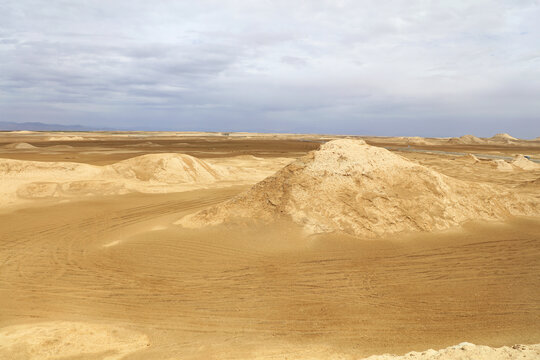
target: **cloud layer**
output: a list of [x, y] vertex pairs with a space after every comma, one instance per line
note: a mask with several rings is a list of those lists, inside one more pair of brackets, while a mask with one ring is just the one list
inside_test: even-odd
[[193, 2], [151, 1], [93, 1], [89, 2], [9, 0], [0, 3], [0, 115], [3, 121], [36, 121], [138, 129], [287, 131], [307, 132], [450, 136], [471, 133], [483, 136], [502, 131], [525, 137], [540, 136], [540, 1], [492, 0], [435, 2], [431, 1], [201, 1]]

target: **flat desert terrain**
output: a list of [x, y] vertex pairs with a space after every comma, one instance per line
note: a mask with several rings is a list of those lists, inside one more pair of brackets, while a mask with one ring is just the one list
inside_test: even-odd
[[355, 137], [316, 135], [228, 133], [108, 132], [20, 132], [0, 132], [0, 359], [516, 359], [540, 359], [540, 140], [519, 140], [503, 133], [488, 139], [471, 136], [456, 138]]

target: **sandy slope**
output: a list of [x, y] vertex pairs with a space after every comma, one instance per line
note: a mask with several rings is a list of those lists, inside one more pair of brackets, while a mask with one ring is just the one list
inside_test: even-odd
[[340, 231], [359, 236], [379, 236], [383, 234], [407, 231], [429, 231], [445, 229], [473, 219], [501, 220], [511, 215], [536, 215], [538, 204], [501, 187], [462, 181], [444, 175], [394, 154], [385, 149], [367, 145], [362, 140], [335, 140], [322, 145], [320, 149], [301, 158], [277, 173], [254, 186], [251, 190], [225, 203], [184, 218], [177, 223], [187, 227], [198, 227], [238, 221], [242, 218], [270, 222], [280, 219], [290, 220], [301, 225], [310, 233]]

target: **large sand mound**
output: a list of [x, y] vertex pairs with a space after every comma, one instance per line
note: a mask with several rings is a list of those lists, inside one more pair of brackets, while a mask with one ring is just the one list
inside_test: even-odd
[[476, 345], [469, 343], [463, 343], [437, 351], [432, 349], [421, 352], [411, 352], [401, 356], [387, 354], [383, 355], [373, 355], [363, 360], [404, 360], [408, 359], [425, 360], [503, 360], [516, 359], [531, 360], [540, 358], [540, 344], [530, 345], [515, 345], [511, 347], [506, 346], [499, 348], [493, 348], [488, 346]]
[[317, 151], [313, 151], [257, 184], [248, 191], [224, 203], [183, 218], [178, 223], [186, 227], [197, 227], [255, 219], [264, 222], [270, 222], [280, 219], [290, 220], [301, 225], [310, 233], [341, 231], [355, 235], [371, 237], [389, 233], [405, 231], [429, 231], [447, 228], [472, 219], [502, 219], [512, 214], [535, 214], [534, 206], [503, 188], [454, 179], [412, 162], [385, 149], [368, 145], [361, 140], [343, 140], [327, 142]]
[[117, 326], [98, 324], [92, 324], [73, 322], [58, 321], [34, 324], [13, 326], [0, 329], [0, 358], [15, 360], [35, 360], [87, 358], [113, 360], [120, 359], [131, 353], [147, 348], [150, 344], [147, 336], [138, 332]]
[[521, 154], [516, 156], [512, 162], [512, 166], [513, 165], [523, 170], [536, 170], [540, 169], [540, 164], [534, 163], [536, 162], [531, 161]]
[[506, 133], [499, 133], [490, 138], [490, 140], [507, 142], [511, 141], [515, 141], [520, 140], [514, 137], [513, 137]]
[[117, 174], [126, 179], [135, 179], [143, 181], [156, 181], [166, 183], [193, 182], [206, 183], [215, 181], [225, 176], [227, 171], [210, 165], [204, 161], [188, 155], [172, 153], [163, 153], [144, 155], [122, 161], [111, 166]]

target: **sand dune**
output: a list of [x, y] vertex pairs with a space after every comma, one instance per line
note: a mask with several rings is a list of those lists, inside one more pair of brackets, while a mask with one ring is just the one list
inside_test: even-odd
[[339, 231], [359, 236], [371, 237], [391, 233], [406, 231], [428, 231], [445, 229], [473, 219], [500, 220], [514, 214], [537, 214], [537, 205], [512, 193], [504, 188], [458, 180], [444, 175], [394, 154], [385, 149], [367, 145], [361, 140], [334, 140], [321, 146], [320, 150], [312, 152], [289, 165], [274, 175], [257, 184], [249, 191], [225, 203], [183, 218], [177, 223], [187, 227], [199, 227], [255, 219], [268, 223], [279, 219], [290, 220], [301, 225], [310, 233], [330, 232]]
[[448, 142], [454, 144], [472, 144], [470, 145], [477, 144], [484, 144], [486, 143], [485, 139], [480, 138], [472, 135], [463, 135], [465, 136], [457, 137], [456, 139], [456, 137], [448, 139]]
[[540, 164], [531, 161], [520, 154], [516, 156], [512, 162], [512, 166], [513, 165], [523, 170], [536, 170], [540, 169]]
[[153, 154], [143, 155], [119, 162], [110, 167], [121, 177], [127, 179], [134, 179], [142, 181], [154, 181], [166, 183], [205, 183], [214, 182], [228, 175], [226, 169], [211, 165], [204, 161], [188, 155], [171, 153], [161, 153], [159, 154]]
[[47, 162], [0, 159], [0, 177], [2, 181], [0, 206], [14, 205], [22, 201], [96, 195], [104, 195], [125, 194], [130, 192], [159, 193], [185, 191], [211, 186], [215, 187], [248, 184], [253, 184], [271, 174], [292, 160], [283, 158], [267, 159], [252, 157], [237, 157], [226, 159], [202, 160], [185, 154], [169, 153], [158, 153], [138, 156], [109, 165], [101, 166], [69, 162]]
[[20, 142], [22, 143], [13, 143], [5, 145], [4, 148], [11, 149], [35, 149], [36, 147], [28, 143]]
[[520, 140], [514, 137], [513, 137], [506, 133], [499, 133], [490, 138], [490, 140], [507, 142], [510, 141], [516, 141]]

